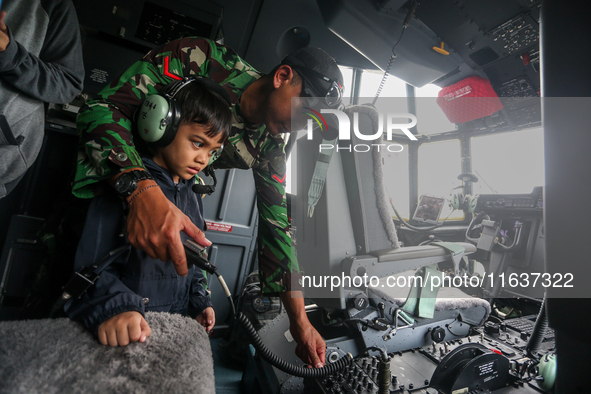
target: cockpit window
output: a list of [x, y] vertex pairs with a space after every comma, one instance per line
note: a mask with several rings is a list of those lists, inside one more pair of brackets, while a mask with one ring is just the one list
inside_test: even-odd
[[[408, 145], [404, 144], [404, 149], [400, 152], [389, 152], [386, 150], [382, 150], [384, 186], [388, 195], [396, 209], [403, 218], [409, 219], [409, 152]], [[395, 216], [394, 211], [390, 205], [391, 216]]]
[[353, 69], [349, 67], [339, 66], [343, 77], [345, 88], [343, 93], [342, 102], [345, 105], [351, 105], [352, 80], [353, 82]]
[[457, 130], [456, 124], [450, 122], [436, 101], [438, 93], [441, 89], [441, 88], [435, 85], [430, 84], [420, 88], [416, 88], [415, 91], [416, 103], [417, 129], [419, 134], [424, 135], [429, 135]]
[[471, 138], [471, 148], [473, 172], [480, 180], [473, 184], [473, 194], [514, 193], [531, 193], [534, 186], [544, 186], [544, 145], [542, 128], [531, 129], [507, 133], [496, 134]]
[[[442, 197], [448, 200], [451, 194], [462, 190], [453, 188], [461, 186], [461, 182], [456, 178], [461, 172], [460, 141], [456, 139], [422, 144], [419, 148], [418, 159], [418, 195], [426, 195], [436, 197]], [[462, 211], [456, 211], [452, 213], [452, 209], [446, 201], [439, 220], [459, 220], [463, 219], [464, 215]]]
[[[368, 98], [374, 98], [382, 80], [383, 72], [377, 71], [363, 70], [362, 75], [359, 97]], [[406, 88], [406, 83], [402, 80], [392, 75], [389, 75], [380, 93], [380, 97], [407, 97]], [[364, 104], [362, 101], [360, 104]]]

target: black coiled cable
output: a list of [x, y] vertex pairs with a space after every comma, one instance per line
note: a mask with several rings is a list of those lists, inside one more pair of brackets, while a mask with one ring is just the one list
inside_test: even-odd
[[307, 368], [294, 365], [285, 361], [277, 356], [268, 349], [247, 317], [242, 312], [238, 312], [236, 319], [245, 330], [252, 342], [252, 344], [262, 358], [280, 370], [291, 375], [307, 378], [320, 378], [336, 373], [350, 364], [354, 358], [349, 354], [334, 363], [328, 364], [321, 368]]
[[280, 358], [269, 350], [263, 342], [258, 333], [248, 318], [241, 312], [237, 313], [232, 298], [231, 293], [223, 278], [217, 271], [217, 267], [212, 264], [206, 258], [197, 258], [190, 245], [192, 241], [185, 241], [185, 248], [188, 261], [211, 274], [216, 276], [232, 308], [232, 314], [237, 322], [243, 327], [255, 349], [261, 357], [275, 367], [288, 374], [305, 378], [320, 378], [334, 374], [347, 366], [352, 362], [353, 358], [349, 353], [344, 357], [334, 363], [328, 364], [321, 368], [305, 368], [291, 364]]
[[545, 302], [546, 298], [545, 297], [542, 303], [530, 338], [526, 346], [527, 355], [537, 361], [539, 360], [538, 352], [540, 348], [544, 338], [548, 324], [548, 318], [546, 312], [545, 306]]
[[[373, 101], [371, 105], [375, 105], [376, 102], [379, 97], [388, 77], [391, 67], [397, 56], [395, 52], [394, 51], [395, 47], [399, 44], [397, 42], [392, 49], [392, 53], [390, 58], [385, 69], [385, 70]], [[399, 42], [402, 37], [404, 30], [403, 30], [398, 41]]]
[[418, 3], [416, 0], [411, 2], [409, 9], [405, 18], [403, 22], [402, 29], [398, 40], [391, 50], [392, 53], [390, 58], [385, 69], [385, 71], [379, 86], [372, 104], [374, 106], [385, 84], [391, 68], [393, 63], [397, 56], [394, 51], [402, 39], [405, 30], [409, 25], [412, 18], [417, 8]]

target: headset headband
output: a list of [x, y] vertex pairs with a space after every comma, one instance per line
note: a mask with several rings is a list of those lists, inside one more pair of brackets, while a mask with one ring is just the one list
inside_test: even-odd
[[231, 98], [227, 91], [220, 85], [216, 82], [204, 76], [192, 75], [181, 80], [177, 81], [170, 86], [163, 94], [169, 98], [172, 99], [186, 86], [192, 82], [197, 82], [202, 85], [203, 88], [210, 90], [218, 94], [226, 103], [230, 108], [232, 105]]

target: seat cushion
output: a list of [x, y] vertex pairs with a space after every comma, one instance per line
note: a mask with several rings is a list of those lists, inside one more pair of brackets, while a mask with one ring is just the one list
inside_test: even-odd
[[155, 393], [176, 392], [209, 393], [215, 392], [212, 354], [209, 339], [203, 327], [194, 320], [183, 316], [166, 313], [147, 312], [146, 319], [152, 330], [151, 336], [143, 343], [133, 343], [124, 347], [102, 346], [96, 338], [79, 323], [66, 318], [0, 322], [0, 391], [4, 393], [104, 393], [110, 392], [129, 393]]
[[[451, 253], [442, 247], [433, 245], [425, 245], [421, 246], [413, 246], [394, 249], [387, 249], [370, 252], [370, 254], [378, 258], [379, 263], [388, 262], [406, 260], [443, 256], [449, 256]], [[464, 253], [467, 255], [475, 252], [477, 247], [470, 243], [460, 242], [455, 242], [455, 244], [464, 248]]]
[[[434, 319], [448, 318], [451, 316], [455, 318], [459, 312], [462, 315], [465, 321], [476, 326], [484, 324], [491, 312], [491, 308], [489, 302], [483, 299], [468, 295], [459, 289], [452, 287], [441, 287], [438, 292], [435, 304], [435, 314]], [[404, 304], [407, 298], [411, 288], [409, 278], [415, 274], [413, 270], [390, 276], [390, 279], [386, 278], [381, 278], [377, 286], [368, 288], [369, 298], [380, 299], [390, 302], [395, 305], [400, 306]]]

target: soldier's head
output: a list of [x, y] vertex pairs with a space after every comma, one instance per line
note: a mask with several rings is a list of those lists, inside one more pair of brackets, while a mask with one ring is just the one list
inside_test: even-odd
[[[257, 117], [256, 121], [265, 124], [269, 132], [274, 135], [292, 131], [292, 99], [296, 99], [294, 103], [294, 110], [304, 105], [320, 108], [337, 108], [341, 105], [344, 86], [343, 76], [335, 60], [324, 51], [318, 48], [307, 47], [299, 50], [285, 57], [280, 64], [260, 80], [260, 98], [256, 113]], [[296, 124], [294, 129], [299, 129], [305, 124]]]

